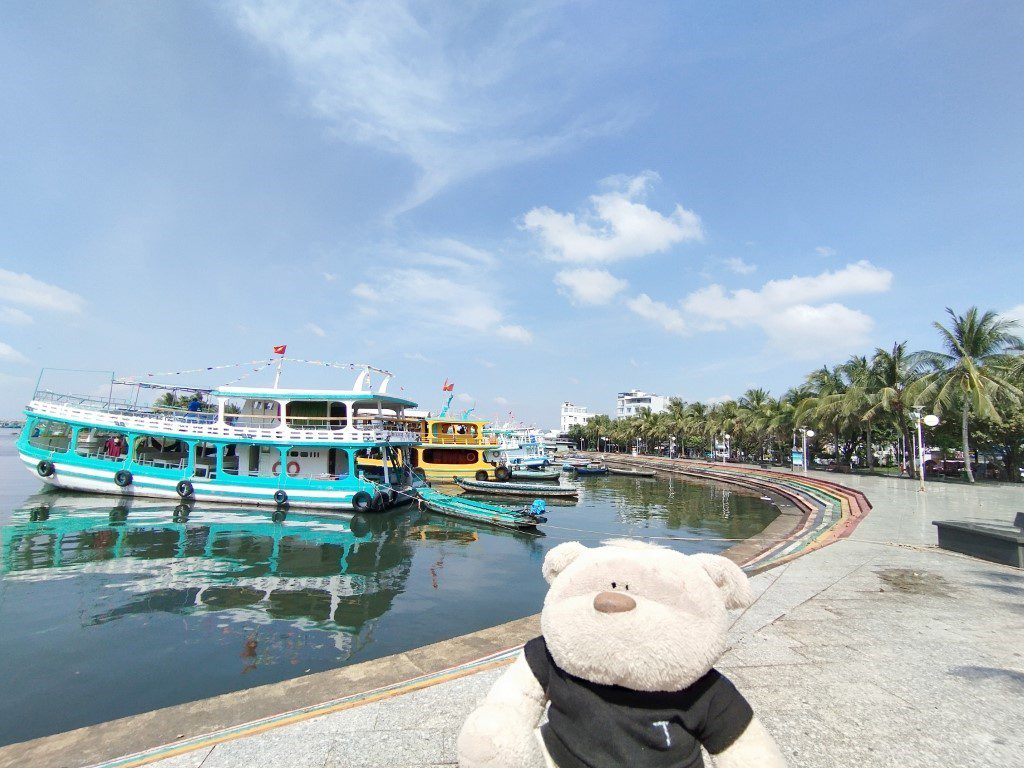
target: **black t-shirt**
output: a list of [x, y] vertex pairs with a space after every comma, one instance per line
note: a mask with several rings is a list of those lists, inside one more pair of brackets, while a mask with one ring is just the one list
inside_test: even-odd
[[548, 752], [560, 768], [699, 768], [703, 765], [700, 744], [713, 754], [723, 752], [743, 733], [753, 717], [751, 707], [728, 679], [713, 669], [687, 688], [676, 692], [644, 692], [618, 686], [597, 684], [571, 675], [555, 665], [542, 636], [525, 644], [526, 661], [551, 702], [547, 722], [541, 730]]

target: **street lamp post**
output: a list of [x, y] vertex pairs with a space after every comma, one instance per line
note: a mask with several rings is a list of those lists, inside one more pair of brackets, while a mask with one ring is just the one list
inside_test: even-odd
[[815, 435], [814, 431], [801, 426], [800, 430], [803, 436], [802, 441], [803, 454], [802, 455], [803, 473], [806, 475], [808, 468], [807, 438]]
[[730, 450], [730, 441], [729, 443], [731, 437], [728, 433], [723, 434], [724, 439], [723, 464], [727, 463]]
[[919, 470], [920, 486], [919, 491], [925, 492], [925, 471], [923, 461], [923, 439], [922, 422], [929, 427], [933, 427], [939, 424], [939, 418], [932, 413], [922, 417], [920, 408], [913, 408], [913, 415], [916, 423], [917, 439], [917, 461]]

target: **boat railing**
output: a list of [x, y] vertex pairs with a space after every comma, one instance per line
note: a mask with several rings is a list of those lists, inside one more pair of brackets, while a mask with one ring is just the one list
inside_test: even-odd
[[222, 423], [214, 412], [191, 411], [165, 406], [138, 406], [126, 401], [39, 391], [27, 410], [38, 415], [60, 417], [124, 429], [130, 426], [142, 430], [160, 431], [201, 436], [235, 437], [248, 440], [351, 441], [372, 442], [417, 442], [421, 436], [413, 420], [394, 417], [350, 417], [347, 425], [342, 428], [314, 425], [295, 428], [287, 418], [283, 426], [276, 415], [240, 414], [226, 414]]
[[498, 440], [486, 436], [482, 437], [475, 435], [430, 434], [426, 433], [421, 433], [420, 438], [423, 443], [435, 445], [460, 445], [490, 447], [500, 445]]

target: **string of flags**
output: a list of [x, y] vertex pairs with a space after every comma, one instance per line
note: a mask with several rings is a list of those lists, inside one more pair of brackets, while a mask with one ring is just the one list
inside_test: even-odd
[[[369, 364], [353, 363], [341, 363], [329, 361], [284, 357], [287, 345], [275, 345], [273, 348], [274, 354], [280, 356], [267, 360], [256, 360], [190, 369], [160, 372], [148, 372], [140, 376], [132, 376], [120, 379], [118, 383], [130, 384], [135, 383], [140, 379], [150, 379], [160, 377], [202, 373], [240, 367], [257, 366], [250, 371], [243, 374], [237, 381], [276, 363], [281, 362], [299, 363], [324, 367], [354, 371], [367, 369], [385, 376], [394, 376], [391, 372]], [[448, 385], [446, 380], [446, 391], [451, 391], [452, 385]]]

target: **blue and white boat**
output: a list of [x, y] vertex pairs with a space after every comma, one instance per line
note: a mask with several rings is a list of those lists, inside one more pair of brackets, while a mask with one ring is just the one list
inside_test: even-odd
[[[352, 390], [276, 388], [225, 386], [209, 389], [154, 384], [132, 380], [110, 381], [134, 389], [134, 400], [88, 397], [37, 389], [24, 411], [26, 422], [17, 446], [24, 465], [49, 485], [80, 491], [194, 501], [323, 508], [350, 511], [379, 511], [412, 499], [422, 481], [412, 472], [412, 447], [419, 443], [417, 420], [405, 419], [405, 410], [417, 404], [386, 393], [393, 374], [370, 366], [361, 366]], [[188, 406], [139, 405], [140, 393], [159, 389], [186, 393], [192, 399]]]
[[546, 451], [543, 437], [535, 430], [527, 428], [515, 428], [508, 424], [504, 426], [485, 430], [486, 434], [498, 438], [499, 446], [493, 453], [496, 461], [507, 466], [511, 471], [519, 471], [534, 468], [545, 468], [551, 463]]

